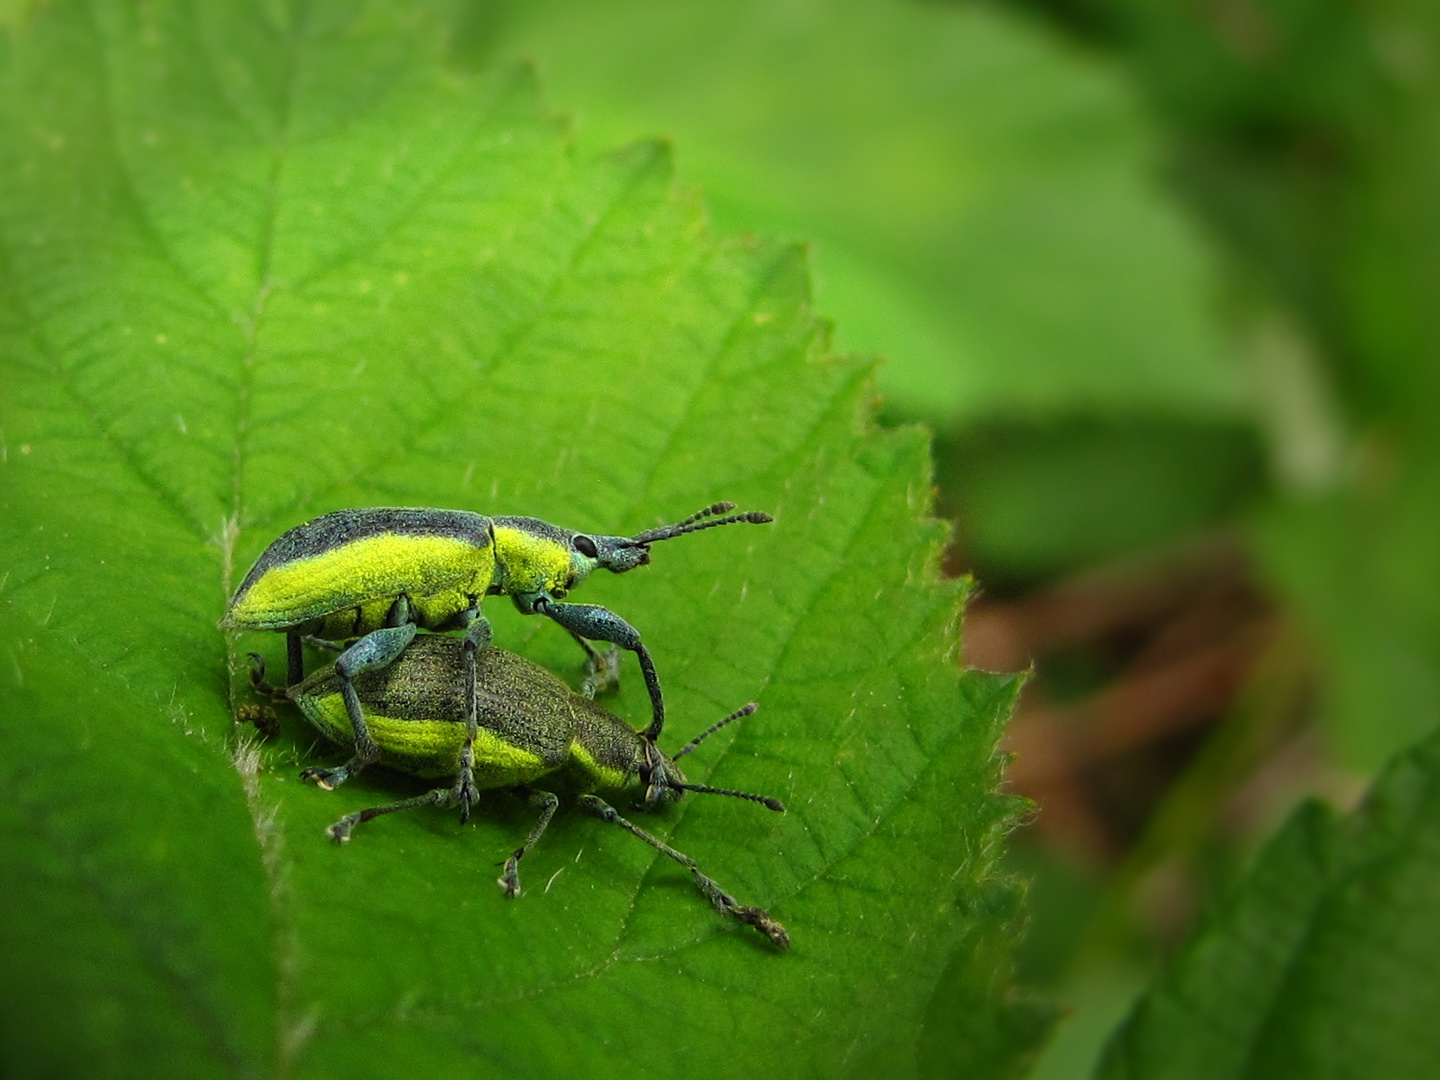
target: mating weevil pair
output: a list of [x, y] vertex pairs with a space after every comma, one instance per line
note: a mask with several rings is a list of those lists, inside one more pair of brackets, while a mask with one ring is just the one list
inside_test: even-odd
[[[647, 787], [646, 805], [673, 800], [684, 790], [710, 790], [781, 807], [764, 797], [687, 785], [672, 760], [655, 747], [666, 717], [658, 677], [638, 631], [605, 607], [560, 603], [572, 587], [599, 566], [620, 574], [648, 562], [652, 542], [736, 522], [765, 523], [770, 515], [754, 512], [728, 515], [734, 504], [717, 503], [680, 522], [627, 537], [590, 535], [565, 530], [530, 517], [488, 517], [460, 510], [370, 509], [331, 513], [293, 529], [266, 548], [236, 592], [220, 625], [228, 629], [285, 631], [288, 649], [287, 695], [302, 705], [314, 697], [313, 680], [303, 682], [302, 641], [342, 642], [336, 662], [317, 676], [334, 689], [327, 717], [344, 716], [344, 725], [314, 723], [352, 751], [351, 759], [336, 769], [307, 769], [303, 776], [331, 789], [383, 756], [412, 772], [415, 740], [423, 729], [431, 743], [455, 739], [456, 719], [437, 720], [458, 697], [464, 720], [453, 763], [426, 763], [424, 775], [452, 775], [455, 783], [422, 798], [366, 811], [333, 827], [330, 835], [342, 841], [359, 820], [424, 803], [455, 802], [465, 822], [480, 787], [525, 786], [529, 779], [566, 769], [586, 808], [624, 827], [688, 868], [716, 907], [756, 926], [782, 947], [789, 939], [765, 912], [735, 904], [688, 859], [623, 819], [592, 794], [596, 788], [621, 787], [637, 774]], [[506, 719], [481, 704], [495, 697], [481, 673], [508, 654], [490, 645], [492, 631], [479, 606], [487, 594], [509, 594], [523, 614], [543, 613], [568, 630], [590, 657], [592, 691], [615, 679], [614, 660], [597, 653], [588, 641], [604, 641], [637, 653], [652, 705], [652, 722], [640, 733], [609, 714], [612, 725], [574, 726], [575, 709], [531, 709]], [[377, 735], [366, 718], [374, 676], [388, 671], [397, 685], [419, 695]], [[518, 892], [518, 860], [544, 830], [556, 805], [553, 794], [530, 792], [542, 808], [542, 818], [501, 879], [510, 896]], [[449, 644], [413, 643], [417, 628], [466, 631], [463, 640], [439, 639]], [[447, 650], [458, 657], [444, 681], [417, 674], [439, 669], [426, 661]], [[523, 680], [508, 678], [498, 688], [512, 692]]]
[[[575, 793], [582, 809], [626, 830], [689, 870], [700, 890], [717, 910], [759, 930], [776, 946], [787, 949], [791, 940], [783, 926], [763, 909], [738, 903], [690, 858], [624, 818], [594, 792], [624, 790], [637, 780], [644, 787], [643, 808], [674, 801], [687, 791], [726, 795], [757, 802], [776, 812], [785, 809], [778, 799], [689, 783], [676, 763], [722, 727], [756, 711], [753, 703], [727, 715], [672, 756], [589, 697], [576, 693], [549, 671], [495, 645], [476, 655], [478, 734], [473, 782], [481, 789], [514, 788], [541, 812], [525, 842], [506, 859], [499, 883], [509, 898], [520, 893], [519, 863], [545, 831], [560, 803], [556, 794], [532, 785], [545, 778]], [[427, 806], [451, 805], [459, 799], [454, 781], [467, 738], [467, 703], [458, 691], [465, 663], [463, 643], [453, 638], [431, 635], [415, 640], [401, 658], [385, 668], [361, 673], [350, 681], [365, 709], [382, 764], [422, 777], [446, 778], [451, 781], [422, 795], [352, 812], [326, 830], [337, 843], [347, 841], [355, 827], [382, 815]], [[266, 684], [264, 659], [252, 653], [252, 681], [260, 692], [295, 703], [315, 728], [335, 743], [347, 746], [352, 736], [342, 684], [333, 664], [317, 671], [300, 683], [282, 690]]]
[[[296, 527], [272, 543], [261, 555], [235, 593], [219, 626], [226, 629], [279, 631], [287, 634], [289, 686], [303, 679], [302, 640], [308, 636], [331, 641], [353, 640], [334, 662], [353, 733], [353, 757], [339, 768], [310, 770], [308, 776], [327, 788], [337, 786], [380, 757], [352, 683], [357, 674], [386, 667], [406, 649], [419, 629], [463, 631], [465, 681], [470, 701], [469, 742], [462, 752], [456, 789], [464, 821], [474, 800], [472, 745], [475, 737], [476, 655], [491, 643], [491, 627], [479, 607], [486, 594], [509, 594], [521, 613], [546, 615], [570, 632], [586, 651], [593, 670], [606, 662], [587, 642], [608, 642], [636, 653], [652, 704], [652, 720], [644, 732], [652, 743], [660, 736], [665, 718], [663, 698], [653, 662], [635, 627], [602, 606], [561, 603], [568, 591], [599, 567], [620, 574], [648, 563], [651, 543], [737, 522], [766, 523], [772, 517], [759, 511], [728, 515], [735, 506], [721, 501], [677, 523], [625, 537], [575, 533], [533, 518], [483, 515], [455, 510], [382, 508], [337, 511]], [[602, 672], [600, 683], [615, 678]]]

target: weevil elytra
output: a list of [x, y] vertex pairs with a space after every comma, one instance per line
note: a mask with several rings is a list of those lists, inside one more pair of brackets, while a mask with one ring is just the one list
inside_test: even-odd
[[[277, 631], [287, 633], [288, 686], [304, 678], [302, 644], [305, 637], [351, 642], [333, 663], [352, 733], [353, 757], [336, 768], [311, 770], [308, 777], [325, 787], [335, 787], [380, 756], [351, 681], [362, 672], [384, 669], [408, 647], [418, 630], [463, 630], [465, 681], [472, 704], [468, 732], [475, 739], [476, 655], [491, 644], [491, 626], [479, 608], [485, 595], [508, 594], [523, 614], [544, 614], [566, 629], [585, 650], [602, 683], [615, 679], [614, 658], [598, 653], [588, 641], [608, 642], [637, 654], [653, 709], [646, 733], [653, 744], [664, 727], [664, 707], [658, 674], [637, 629], [604, 607], [561, 602], [568, 592], [598, 567], [620, 574], [648, 563], [651, 543], [737, 522], [764, 523], [773, 519], [761, 512], [729, 513], [735, 505], [720, 501], [677, 523], [626, 537], [578, 533], [532, 518], [436, 509], [372, 508], [332, 512], [289, 530], [266, 548], [235, 592], [219, 625], [224, 629]], [[461, 815], [466, 818], [476, 789], [469, 781], [474, 753], [467, 742], [459, 764]]]
[[[519, 862], [542, 836], [560, 803], [555, 794], [532, 785], [543, 779], [574, 793], [584, 810], [623, 828], [689, 870], [699, 888], [716, 909], [758, 929], [777, 947], [789, 947], [785, 928], [761, 908], [739, 904], [691, 859], [621, 816], [594, 792], [624, 790], [637, 782], [644, 787], [643, 807], [675, 801], [686, 791], [720, 794], [753, 801], [783, 813], [783, 804], [768, 797], [689, 783], [676, 763], [717, 730], [756, 711], [752, 703], [722, 719], [670, 757], [662, 752], [646, 732], [637, 731], [592, 699], [575, 692], [545, 668], [494, 645], [476, 656], [478, 733], [473, 741], [473, 782], [479, 789], [516, 788], [541, 814], [523, 844], [509, 855], [498, 883], [510, 898], [520, 894]], [[350, 684], [365, 707], [381, 764], [423, 777], [452, 779], [426, 794], [350, 813], [326, 830], [335, 842], [347, 842], [356, 826], [392, 812], [461, 802], [459, 775], [467, 734], [464, 643], [451, 637], [419, 637], [394, 664], [355, 675]], [[314, 727], [334, 743], [349, 747], [353, 739], [342, 683], [332, 663], [283, 691], [265, 683], [263, 659], [252, 653], [252, 679], [260, 692], [295, 703]]]

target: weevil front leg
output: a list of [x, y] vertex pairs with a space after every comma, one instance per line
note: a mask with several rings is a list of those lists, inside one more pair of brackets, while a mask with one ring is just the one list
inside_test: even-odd
[[518, 863], [546, 830], [559, 805], [558, 797], [552, 793], [528, 788], [517, 789], [526, 794], [528, 803], [540, 809], [540, 817], [521, 847], [515, 850], [503, 865], [502, 875], [497, 881], [509, 899], [518, 896], [521, 890], [518, 874]]
[[786, 929], [762, 908], [740, 904], [715, 882], [701, 871], [695, 861], [627, 820], [601, 799], [591, 794], [582, 794], [577, 800], [583, 809], [607, 822], [621, 827], [689, 870], [701, 891], [717, 910], [759, 930], [779, 949], [789, 949], [790, 939]]
[[622, 618], [605, 608], [596, 605], [559, 603], [543, 598], [535, 603], [534, 609], [551, 618], [575, 636], [593, 641], [609, 642], [636, 653], [652, 704], [652, 720], [643, 735], [652, 742], [658, 739], [663, 729], [665, 714], [660, 684], [653, 662], [637, 630]]
[[355, 676], [367, 671], [382, 669], [394, 661], [414, 638], [417, 628], [412, 622], [376, 630], [347, 647], [334, 662], [334, 669], [352, 727], [353, 741], [353, 756], [349, 761], [334, 769], [314, 767], [300, 773], [303, 780], [313, 780], [322, 788], [333, 789], [379, 758], [380, 753], [369, 733], [359, 698], [352, 681]]

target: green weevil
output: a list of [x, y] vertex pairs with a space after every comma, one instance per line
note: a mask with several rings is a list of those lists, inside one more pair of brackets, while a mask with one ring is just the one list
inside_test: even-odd
[[[479, 608], [485, 595], [508, 594], [522, 613], [546, 615], [570, 632], [590, 658], [592, 672], [611, 668], [601, 682], [615, 680], [615, 655], [601, 656], [588, 641], [607, 642], [636, 653], [653, 707], [647, 735], [653, 743], [664, 728], [664, 706], [659, 681], [649, 653], [634, 626], [601, 606], [559, 602], [597, 567], [621, 574], [649, 562], [650, 544], [693, 532], [739, 522], [764, 523], [773, 519], [761, 512], [729, 514], [735, 505], [720, 501], [679, 522], [626, 537], [578, 533], [532, 518], [437, 509], [373, 508], [331, 512], [287, 531], [263, 552], [235, 592], [220, 623], [223, 629], [280, 631], [287, 634], [288, 686], [303, 679], [303, 640], [350, 641], [333, 665], [352, 730], [353, 757], [336, 768], [309, 770], [306, 778], [333, 789], [380, 756], [351, 681], [361, 673], [386, 668], [409, 646], [418, 630], [464, 630], [465, 679], [475, 713], [476, 655], [491, 644], [491, 627]], [[477, 791], [472, 781], [473, 750], [467, 743], [456, 776], [463, 821]], [[467, 727], [472, 742], [477, 730], [472, 718]]]
[[[688, 782], [676, 763], [719, 729], [757, 710], [753, 703], [728, 715], [669, 757], [643, 731], [637, 731], [589, 697], [575, 692], [547, 669], [494, 645], [474, 657], [478, 682], [478, 733], [469, 744], [466, 696], [460, 689], [467, 664], [462, 641], [439, 635], [420, 637], [392, 665], [359, 673], [349, 682], [365, 707], [381, 764], [422, 777], [454, 779], [466, 745], [474, 746], [473, 777], [478, 789], [516, 788], [541, 814], [524, 843], [506, 859], [498, 883], [509, 898], [520, 894], [519, 862], [541, 837], [560, 803], [556, 794], [532, 786], [542, 778], [575, 793], [582, 809], [621, 827], [689, 870], [700, 890], [719, 911], [761, 931], [776, 946], [787, 949], [790, 940], [783, 926], [761, 908], [739, 904], [690, 858], [624, 818], [594, 792], [623, 790], [638, 782], [644, 789], [642, 808], [677, 800], [687, 791], [727, 795], [756, 802], [780, 813], [785, 809], [778, 799]], [[282, 691], [266, 683], [264, 659], [252, 653], [252, 681], [260, 692], [293, 702], [324, 737], [346, 748], [354, 744], [343, 683], [332, 663]], [[425, 794], [349, 813], [326, 830], [337, 843], [347, 842], [356, 826], [386, 814], [421, 807], [451, 805], [459, 800], [458, 785], [449, 781]]]

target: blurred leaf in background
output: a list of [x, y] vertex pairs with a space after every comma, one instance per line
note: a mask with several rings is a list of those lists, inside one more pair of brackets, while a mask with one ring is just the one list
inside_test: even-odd
[[[1016, 1075], [1043, 1034], [1048, 1016], [1011, 987], [1020, 891], [996, 867], [1022, 802], [1000, 793], [996, 745], [1021, 680], [955, 668], [963, 583], [941, 581], [925, 433], [875, 428], [869, 363], [836, 359], [812, 306], [805, 254], [793, 245], [717, 238], [655, 143], [579, 155], [524, 69], [475, 63], [473, 9], [448, 3], [56, 2], [13, 21], [0, 42], [0, 881], [0, 1073], [16, 1076], [696, 1075]], [[347, 505], [458, 505], [627, 534], [725, 497], [774, 512], [774, 526], [686, 537], [643, 574], [586, 583], [585, 595], [643, 628], [663, 678], [676, 742], [751, 698], [762, 714], [709, 743], [691, 778], [783, 797], [784, 817], [732, 800], [690, 799], [649, 823], [742, 898], [771, 908], [796, 942], [785, 956], [708, 910], [681, 871], [619, 831], [566, 814], [527, 859], [528, 896], [504, 902], [493, 868], [534, 820], [520, 802], [497, 792], [464, 829], [442, 812], [388, 818], [345, 849], [326, 843], [324, 825], [405, 787], [376, 768], [332, 793], [296, 781], [302, 763], [324, 753], [291, 717], [272, 745], [237, 740], [233, 715], [250, 697], [243, 652], [281, 648], [273, 634], [226, 638], [215, 624], [239, 575], [279, 532], [318, 513]], [[570, 675], [580, 658], [564, 634], [490, 603], [499, 641]], [[632, 666], [615, 711], [647, 715]]]
[[1214, 273], [1196, 233], [1150, 182], [1157, 145], [1124, 78], [1037, 24], [993, 8], [893, 0], [749, 2], [614, 0], [582, 4], [550, 1], [494, 5], [496, 29], [506, 51], [534, 57], [558, 96], [576, 110], [582, 145], [603, 146], [639, 129], [673, 136], [685, 174], [704, 186], [718, 222], [725, 228], [804, 237], [815, 245], [819, 304], [843, 314], [836, 343], [844, 350], [888, 356], [881, 382], [892, 407], [947, 426], [964, 418], [1092, 408], [1159, 407], [1191, 414], [1233, 416], [1247, 398], [1242, 372], [1230, 362], [1209, 310]]
[[1440, 927], [1433, 916], [1440, 899], [1440, 740], [1433, 736], [1389, 765], [1362, 807], [1346, 819], [1313, 802], [1300, 810], [1261, 855], [1250, 878], [1209, 920], [1115, 1036], [1098, 1075], [1109, 1080], [1227, 1080], [1253, 1076], [1322, 1078], [1417, 1077], [1432, 1075], [1440, 1055], [1440, 1032], [1434, 1022], [1440, 991], [1434, 968], [1440, 956]]
[[[1077, 911], [1093, 910], [1113, 942], [1117, 917], [1146, 910], [1126, 934], [1179, 934], [1204, 898], [1224, 891], [1247, 850], [1305, 790], [1354, 791], [1332, 768], [1363, 778], [1440, 717], [1440, 437], [1429, 417], [1440, 397], [1435, 273], [1440, 131], [1435, 6], [1407, 0], [1363, 7], [1337, 0], [1158, 5], [1141, 0], [1019, 0], [1003, 3], [668, 4], [616, 0], [594, 4], [496, 4], [487, 9], [505, 47], [537, 57], [592, 140], [639, 128], [675, 135], [687, 173], [711, 189], [721, 221], [814, 239], [820, 304], [840, 317], [839, 341], [888, 356], [882, 377], [891, 412], [937, 426], [941, 505], [960, 522], [955, 568], [975, 571], [986, 593], [966, 635], [971, 658], [994, 668], [1040, 663], [1016, 734], [1015, 782], [1045, 799], [1037, 827], [1084, 862], [1121, 869], [1098, 881], [1042, 859], [1036, 941], [1084, 953]], [[1035, 959], [1052, 977], [1064, 961]]]

